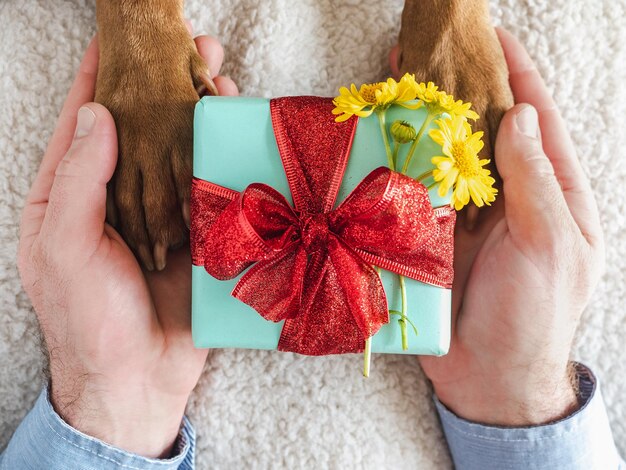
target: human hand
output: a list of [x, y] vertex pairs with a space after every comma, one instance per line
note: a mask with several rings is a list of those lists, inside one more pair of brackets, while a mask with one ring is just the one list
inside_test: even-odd
[[[191, 261], [188, 247], [173, 253], [166, 269], [162, 272], [144, 274], [131, 252], [117, 233], [105, 221], [107, 183], [113, 174], [117, 157], [117, 135], [112, 117], [103, 106], [89, 102], [93, 100], [98, 63], [98, 44], [95, 38], [88, 48], [28, 197], [22, 218], [18, 263], [23, 285], [34, 306], [49, 353], [51, 381], [51, 400], [56, 410], [70, 425], [87, 434], [128, 451], [148, 457], [167, 457], [177, 436], [188, 397], [197, 382], [207, 355], [207, 351], [193, 348], [190, 329], [190, 283]], [[220, 70], [224, 52], [217, 40], [204, 36], [196, 39], [197, 48], [213, 72]], [[217, 76], [214, 81], [222, 95], [237, 95], [237, 87], [230, 79]]]
[[498, 31], [510, 71], [510, 82], [517, 104], [502, 119], [496, 142], [496, 163], [503, 182], [503, 193], [492, 208], [481, 211], [478, 227], [469, 233], [459, 222], [455, 237], [455, 281], [453, 289], [453, 334], [449, 355], [442, 357], [421, 357], [420, 362], [442, 403], [463, 418], [488, 424], [516, 426], [546, 423], [568, 415], [578, 406], [570, 375], [569, 356], [574, 334], [580, 317], [602, 272], [604, 260], [603, 238], [597, 209], [590, 186], [577, 159], [575, 150], [564, 123], [544, 83], [525, 50], [509, 32]]

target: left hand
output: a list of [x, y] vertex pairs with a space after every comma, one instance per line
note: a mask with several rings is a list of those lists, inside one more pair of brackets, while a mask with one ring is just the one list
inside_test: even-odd
[[511, 86], [517, 105], [506, 113], [500, 125], [496, 142], [495, 157], [502, 183], [502, 192], [492, 207], [480, 211], [481, 222], [474, 231], [467, 231], [462, 223], [457, 225], [455, 236], [455, 277], [453, 289], [453, 334], [449, 355], [442, 357], [421, 357], [420, 361], [440, 400], [459, 416], [476, 422], [506, 426], [523, 426], [544, 424], [568, 416], [578, 405], [568, 359], [577, 324], [603, 271], [604, 255], [603, 234], [591, 187], [583, 172], [564, 122], [539, 73], [521, 44], [506, 31], [498, 31], [509, 67]]
[[[98, 66], [98, 42], [95, 38], [88, 48], [32, 187], [22, 217], [18, 264], [24, 287], [34, 306], [49, 353], [51, 380], [51, 400], [57, 412], [72, 426], [85, 433], [128, 451], [148, 457], [167, 457], [177, 436], [188, 398], [202, 371], [207, 351], [193, 348], [190, 328], [190, 255], [188, 247], [173, 253], [165, 271], [145, 274], [124, 241], [105, 221], [107, 183], [113, 174], [117, 157], [117, 133], [112, 117], [103, 106], [92, 103]], [[196, 39], [196, 46], [213, 71], [220, 71], [224, 51], [215, 39], [204, 36]], [[214, 81], [222, 95], [237, 95], [237, 87], [230, 79], [217, 76]]]

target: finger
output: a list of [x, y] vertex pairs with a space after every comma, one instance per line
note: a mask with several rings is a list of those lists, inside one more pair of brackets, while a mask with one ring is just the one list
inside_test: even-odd
[[107, 182], [111, 179], [117, 160], [117, 136], [114, 121], [107, 109], [97, 103], [90, 103], [79, 109], [75, 137], [70, 148], [57, 167], [50, 193], [48, 206], [41, 230], [47, 240], [52, 243], [52, 247], [61, 249], [67, 247], [77, 253], [88, 253], [90, 249], [95, 250], [103, 235], [106, 210]]
[[400, 48], [398, 43], [391, 50], [389, 56], [389, 62], [392, 74], [397, 80], [400, 76], [399, 65], [399, 54]]
[[79, 108], [83, 105], [93, 100], [97, 75], [99, 54], [97, 37], [94, 37], [87, 48], [75, 79], [59, 117], [55, 131], [50, 141], [27, 199], [27, 204], [35, 204], [46, 202], [53, 182], [57, 166], [71, 145], [76, 125], [76, 118]]
[[223, 63], [224, 55], [223, 47], [217, 39], [211, 36], [204, 35], [195, 38], [196, 47], [200, 55], [206, 63], [209, 69], [211, 78], [216, 77], [219, 73]]
[[239, 92], [238, 88], [234, 81], [229, 77], [221, 76], [217, 76], [214, 81], [219, 92], [220, 96], [238, 96]]
[[538, 112], [544, 151], [551, 162], [569, 208], [580, 229], [591, 243], [601, 237], [598, 211], [591, 188], [577, 157], [574, 145], [551, 95], [528, 53], [515, 37], [506, 31], [498, 28], [498, 33], [509, 68], [511, 86], [516, 103], [530, 103]]
[[503, 182], [505, 208], [508, 228], [514, 238], [525, 241], [531, 247], [542, 252], [552, 244], [558, 244], [565, 228], [575, 230], [576, 226], [568, 207], [550, 160], [543, 151], [539, 137], [540, 131], [537, 111], [531, 105], [519, 104], [506, 113], [500, 125], [496, 143], [496, 163]]

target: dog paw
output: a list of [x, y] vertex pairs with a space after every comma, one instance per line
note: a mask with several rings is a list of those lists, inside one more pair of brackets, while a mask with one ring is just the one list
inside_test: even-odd
[[439, 25], [429, 28], [419, 26], [426, 20], [420, 17], [424, 11], [416, 12], [411, 11], [411, 5], [416, 2], [408, 0], [404, 12], [397, 60], [400, 74], [407, 72], [414, 73], [417, 80], [421, 82], [433, 81], [441, 89], [461, 100], [472, 103], [472, 108], [481, 118], [472, 124], [473, 130], [485, 132], [483, 156], [492, 159], [495, 140], [500, 121], [504, 113], [513, 106], [513, 99], [508, 80], [508, 69], [501, 47], [494, 30], [488, 21], [488, 16], [481, 14], [476, 1], [476, 10], [467, 12], [465, 20], [449, 16], [446, 28]]
[[183, 23], [167, 31], [101, 44], [101, 58], [97, 86], [96, 99], [110, 110], [117, 124], [119, 154], [117, 167], [108, 189], [107, 221], [116, 228], [147, 269], [165, 269], [168, 249], [181, 246], [188, 239], [190, 186], [192, 177], [192, 147], [194, 106], [203, 93], [217, 93], [206, 64], [199, 54]]

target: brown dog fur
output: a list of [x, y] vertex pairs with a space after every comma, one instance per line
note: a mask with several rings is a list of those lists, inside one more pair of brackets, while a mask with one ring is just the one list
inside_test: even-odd
[[193, 110], [199, 96], [198, 91], [208, 73], [207, 66], [199, 55], [184, 23], [182, 0], [97, 0], [97, 17], [99, 34], [100, 62], [97, 84], [96, 99], [111, 111], [118, 127], [119, 155], [117, 167], [110, 187], [107, 214], [109, 222], [116, 227], [147, 268], [162, 268], [165, 264], [168, 248], [180, 245], [186, 241], [189, 212], [189, 196], [192, 171], [192, 152]]
[[502, 116], [514, 103], [508, 81], [508, 68], [494, 29], [490, 22], [487, 0], [406, 0], [402, 18], [402, 25], [399, 41], [400, 45], [399, 66], [401, 72], [415, 73], [417, 81], [433, 81], [442, 89], [460, 99], [471, 102], [474, 110], [482, 117], [473, 128], [486, 132], [484, 156], [491, 156], [496, 133]]
[[[183, 0], [97, 0], [97, 17], [101, 55], [96, 100], [109, 108], [117, 123], [120, 153], [117, 168], [109, 190], [108, 219], [119, 231], [148, 269], [162, 269], [165, 265], [168, 249], [186, 242], [189, 213], [189, 195], [192, 167], [192, 137], [193, 109], [202, 86], [211, 87], [208, 71], [186, 29], [183, 18]], [[401, 72], [415, 73], [418, 80], [434, 82], [457, 98], [472, 102], [476, 111], [483, 117], [477, 126], [487, 134], [485, 155], [489, 156], [502, 113], [512, 105], [506, 63], [489, 18], [487, 0], [406, 0], [401, 27], [399, 64]]]

